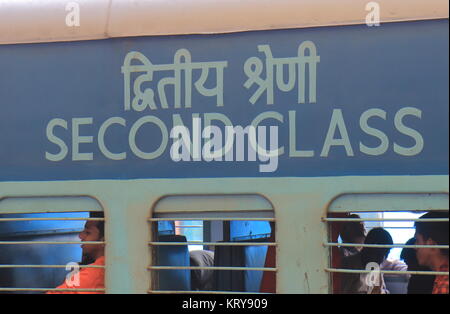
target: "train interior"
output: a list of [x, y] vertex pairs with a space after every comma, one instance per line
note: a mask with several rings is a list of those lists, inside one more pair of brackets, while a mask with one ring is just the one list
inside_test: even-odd
[[[187, 244], [162, 246], [155, 247], [156, 266], [183, 267], [239, 267], [239, 270], [202, 270], [180, 269], [156, 270], [156, 290], [169, 291], [217, 291], [260, 292], [264, 271], [247, 270], [243, 268], [263, 268], [266, 264], [268, 246], [262, 245], [271, 239], [271, 224], [266, 221], [233, 221], [171, 220], [154, 223], [158, 242], [182, 242]], [[0, 241], [2, 242], [0, 258], [0, 289], [11, 289], [10, 291], [2, 290], [2, 293], [41, 293], [45, 291], [35, 291], [31, 289], [54, 288], [63, 282], [70, 269], [46, 267], [44, 265], [66, 265], [72, 262], [80, 262], [82, 253], [79, 244], [65, 243], [80, 241], [78, 235], [83, 229], [85, 221], [82, 219], [89, 217], [89, 211], [79, 213], [60, 213], [4, 214], [0, 215]], [[213, 245], [219, 243], [254, 243], [257, 245]], [[205, 242], [209, 245], [196, 244], [196, 242]], [[65, 242], [62, 244], [56, 244], [51, 242]], [[274, 289], [275, 283], [271, 283]]]
[[[78, 235], [83, 229], [85, 223], [82, 219], [89, 217], [89, 212], [80, 212], [78, 213], [58, 213], [8, 214], [0, 215], [1, 222], [0, 227], [0, 241], [5, 242], [0, 247], [0, 288], [12, 288], [18, 289], [33, 288], [37, 289], [42, 287], [53, 288], [61, 284], [68, 272], [65, 268], [54, 268], [38, 267], [45, 265], [65, 265], [71, 262], [81, 262], [81, 250], [80, 245], [66, 244], [33, 244], [35, 243], [80, 241]], [[37, 293], [33, 291], [2, 291], [2, 293], [14, 292], [19, 293]], [[80, 218], [81, 220], [40, 220], [43, 219], [68, 219]], [[20, 265], [31, 265], [35, 267], [20, 267]], [[15, 221], [8, 221], [8, 219], [19, 219]], [[21, 219], [37, 219], [35, 220], [19, 220]], [[7, 267], [13, 265], [19, 267]]]
[[[153, 259], [152, 263], [154, 275], [151, 289], [157, 292], [182, 291], [269, 292], [275, 292], [276, 281], [275, 262], [275, 220], [259, 218], [198, 218], [203, 215], [193, 215], [193, 218], [157, 218], [150, 222], [154, 243], [151, 247]], [[89, 217], [89, 212], [62, 213], [6, 214], [0, 215], [0, 250], [0, 287], [3, 293], [43, 293], [32, 288], [52, 288], [60, 285], [69, 271], [64, 268], [45, 267], [45, 265], [65, 265], [70, 262], [79, 262], [81, 258], [81, 246], [67, 243], [71, 241], [80, 241], [78, 235], [83, 229], [85, 219]], [[390, 233], [395, 244], [404, 244], [414, 236], [414, 220], [421, 216], [424, 212], [356, 212], [365, 221], [364, 227], [367, 232], [376, 227], [382, 227]], [[387, 288], [392, 294], [405, 294], [407, 290], [408, 275], [384, 275]], [[338, 269], [341, 262], [338, 247], [330, 247], [330, 264]], [[332, 223], [329, 234], [331, 242], [342, 242], [337, 225]], [[402, 248], [392, 248], [387, 259], [401, 263]], [[332, 274], [333, 292], [337, 293], [338, 274]], [[348, 217], [349, 213], [329, 217]], [[193, 269], [189, 267], [203, 267], [203, 269]], [[45, 242], [65, 242], [59, 244]], [[403, 221], [391, 221], [398, 218]]]
[[[358, 215], [364, 222], [364, 227], [366, 235], [371, 230], [375, 228], [383, 228], [391, 235], [394, 245], [401, 245], [408, 244], [407, 242], [413, 240], [415, 234], [414, 219], [417, 219], [426, 212], [420, 211], [376, 211], [371, 212], [349, 212], [345, 214], [335, 214], [329, 216], [335, 218], [347, 218], [351, 215]], [[407, 294], [410, 274], [383, 274], [386, 287], [390, 294]], [[383, 267], [390, 271], [409, 271], [408, 267], [403, 258], [403, 253], [406, 253], [406, 249], [399, 247], [394, 247], [388, 253], [386, 266], [381, 265], [380, 269], [383, 270]], [[330, 263], [333, 268], [341, 268], [343, 259], [341, 247], [330, 247]], [[329, 238], [331, 242], [344, 243], [340, 235], [342, 228], [342, 223], [330, 223]], [[332, 274], [333, 288], [333, 293], [340, 293], [341, 275], [343, 274], [336, 273]], [[425, 277], [431, 275], [421, 275]]]
[[[223, 269], [203, 270], [182, 269], [156, 270], [158, 277], [156, 290], [203, 291], [260, 292], [264, 272], [260, 270], [252, 270], [252, 268], [264, 268], [266, 264], [268, 246], [259, 244], [270, 242], [272, 230], [269, 221], [219, 221], [185, 220], [179, 221], [173, 220], [171, 221], [158, 222], [158, 242], [188, 242], [190, 245], [176, 245], [158, 246], [156, 255], [157, 259], [156, 265], [167, 266], [196, 267], [234, 267], [239, 268], [234, 270]], [[202, 242], [206, 244], [198, 244], [194, 242]]]

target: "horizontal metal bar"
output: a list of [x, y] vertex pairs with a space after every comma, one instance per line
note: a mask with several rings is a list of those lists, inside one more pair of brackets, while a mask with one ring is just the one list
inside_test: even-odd
[[[67, 265], [16, 265], [13, 264], [9, 265], [0, 265], [0, 269], [3, 268], [65, 268], [69, 266]], [[105, 266], [103, 265], [79, 265], [80, 268], [105, 268]]]
[[184, 225], [182, 226], [175, 226], [176, 229], [191, 228], [203, 228], [203, 226], [201, 225]]
[[251, 295], [255, 294], [260, 295], [267, 295], [268, 293], [253, 292], [249, 292], [221, 291], [192, 291], [172, 290], [149, 290], [148, 293], [151, 294], [234, 294]]
[[[381, 270], [380, 268], [379, 272], [384, 274], [401, 275], [407, 275], [405, 274], [414, 275], [444, 275], [448, 276], [449, 272], [424, 271], [401, 271], [385, 270]], [[361, 270], [351, 269], [329, 268], [325, 268], [326, 273], [327, 272], [340, 273], [356, 273], [354, 274], [370, 273], [374, 271], [372, 270]]]
[[77, 218], [71, 217], [65, 217], [67, 218], [61, 217], [57, 218], [53, 217], [49, 218], [24, 218], [20, 217], [22, 218], [0, 218], [0, 222], [4, 222], [23, 221], [105, 221], [105, 218], [87, 218], [75, 217]]
[[322, 220], [324, 222], [359, 222], [370, 221], [391, 222], [415, 222], [419, 221], [424, 222], [447, 222], [450, 220], [447, 218], [420, 219], [418, 218], [414, 219], [400, 218], [331, 218], [323, 217]]
[[84, 229], [78, 228], [61, 228], [57, 229], [53, 229], [47, 230], [43, 229], [39, 230], [21, 231], [17, 231], [13, 232], [5, 233], [0, 234], [0, 238], [16, 238], [20, 237], [41, 236], [45, 236], [50, 235], [54, 236], [57, 235], [74, 234], [78, 234]]
[[149, 266], [148, 265], [147, 270], [199, 270], [228, 270], [245, 271], [249, 270], [254, 271], [264, 271], [275, 272], [279, 269], [275, 268], [269, 268], [261, 267], [263, 268], [253, 267], [234, 267], [216, 266], [206, 267], [184, 266]]
[[186, 242], [149, 242], [147, 243], [151, 246], [172, 246], [193, 245], [215, 246], [277, 246], [277, 243], [271, 242], [216, 242], [210, 242], [192, 241], [188, 241]]
[[148, 219], [149, 222], [170, 221], [190, 221], [194, 220], [199, 221], [197, 220], [206, 221], [262, 221], [275, 222], [275, 218], [233, 218], [227, 217], [219, 218], [213, 217], [215, 218], [202, 218], [196, 217], [194, 218], [152, 218]]
[[104, 241], [59, 241], [9, 241], [0, 241], [0, 245], [28, 245], [47, 244], [51, 245], [56, 244], [84, 244], [106, 244], [106, 242]]
[[75, 288], [71, 289], [45, 288], [15, 288], [9, 287], [3, 288], [4, 287], [0, 288], [0, 292], [3, 291], [19, 292], [24, 291], [34, 291], [38, 292], [57, 291], [64, 292], [68, 291], [73, 292], [103, 292], [107, 289], [89, 289]]
[[428, 248], [445, 249], [449, 249], [449, 245], [415, 245], [395, 244], [391, 245], [373, 244], [363, 244], [347, 243], [343, 243], [327, 242], [323, 245], [329, 247], [335, 247], [339, 246], [344, 247], [357, 247], [378, 248], [415, 248], [413, 249], [420, 248]]

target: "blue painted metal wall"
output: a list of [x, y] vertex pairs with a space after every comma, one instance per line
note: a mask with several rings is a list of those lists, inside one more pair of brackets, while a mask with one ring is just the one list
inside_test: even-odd
[[[448, 20], [427, 21], [383, 24], [379, 27], [349, 26], [253, 32], [231, 34], [121, 38], [97, 41], [0, 46], [0, 181], [138, 178], [216, 177], [375, 175], [409, 175], [448, 174]], [[262, 112], [275, 111], [284, 120], [268, 119], [261, 124], [279, 126], [279, 146], [284, 146], [284, 154], [280, 156], [277, 169], [272, 172], [260, 172], [256, 161], [228, 162], [174, 162], [170, 156], [171, 139], [160, 157], [146, 160], [138, 157], [130, 150], [129, 133], [134, 122], [145, 116], [152, 116], [161, 120], [170, 133], [174, 115], [178, 113], [185, 125], [191, 128], [193, 114], [222, 113], [236, 125], [246, 126]], [[178, 49], [188, 49], [194, 62], [227, 61], [224, 71], [224, 106], [217, 106], [215, 97], [203, 96], [193, 89], [191, 108], [173, 108], [173, 89], [167, 88], [169, 109], [161, 108], [160, 98], [156, 98], [156, 109], [147, 108], [143, 111], [124, 110], [124, 76], [120, 70], [129, 51], [140, 51], [153, 65], [172, 64]], [[307, 41], [313, 42], [321, 59], [317, 66], [317, 100], [298, 104], [298, 91], [283, 92], [275, 87], [274, 104], [268, 104], [265, 93], [252, 105], [249, 100], [258, 87], [245, 88], [244, 84], [248, 78], [244, 71], [244, 64], [250, 57], [258, 57], [264, 63], [264, 55], [258, 51], [258, 45], [269, 45], [274, 58], [296, 57], [299, 45]], [[333, 112], [344, 120], [353, 156], [341, 145], [331, 146], [327, 156], [321, 156]], [[386, 151], [375, 157], [361, 151], [360, 144], [373, 148], [380, 145], [380, 138], [362, 131], [360, 121], [362, 113], [375, 108], [385, 112], [385, 118], [373, 115], [367, 123], [384, 133], [389, 142]], [[154, 151], [161, 144], [161, 130], [154, 124], [149, 123], [142, 126], [136, 136], [136, 145], [146, 152]], [[99, 129], [104, 121], [112, 117], [122, 118], [125, 125], [113, 124], [105, 134], [105, 144], [112, 153], [126, 153], [125, 160], [111, 160], [103, 155], [97, 142]], [[58, 125], [51, 131], [67, 145], [67, 155], [60, 161], [46, 160], [46, 153], [59, 154], [60, 147], [49, 139], [46, 133], [49, 122], [57, 118], [67, 121], [67, 129]], [[93, 153], [86, 161], [72, 160], [73, 120], [77, 118], [92, 118], [79, 126], [79, 135], [93, 137], [78, 145], [80, 153]], [[415, 147], [421, 137], [424, 146], [407, 156], [394, 152], [394, 143], [405, 148]], [[413, 108], [416, 113], [403, 116], [400, 121], [408, 130], [401, 132], [395, 124], [395, 117], [406, 108]], [[156, 83], [165, 77], [173, 77], [173, 72], [155, 72], [152, 82], [143, 85], [157, 90]], [[313, 157], [295, 157], [289, 149], [313, 151]], [[212, 69], [204, 86], [211, 88], [216, 86]], [[296, 144], [290, 143], [289, 126], [295, 126]], [[342, 128], [337, 128], [333, 138], [342, 138]], [[193, 84], [201, 74], [193, 71]], [[283, 77], [287, 82], [287, 65]]]

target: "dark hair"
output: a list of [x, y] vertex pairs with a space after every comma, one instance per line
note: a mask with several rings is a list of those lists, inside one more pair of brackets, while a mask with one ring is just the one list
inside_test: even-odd
[[[348, 221], [344, 223], [343, 222], [342, 228], [340, 234], [341, 238], [344, 243], [354, 243], [356, 238], [364, 238], [365, 236], [365, 232], [364, 225], [362, 222], [358, 221]], [[360, 216], [356, 214], [352, 214], [347, 217], [349, 218], [356, 219], [360, 219]]]
[[[100, 237], [104, 237], [104, 221], [95, 221], [100, 234]], [[90, 218], [104, 218], [104, 212], [90, 212], [89, 215]]]
[[[385, 258], [387, 258], [391, 248], [376, 248], [364, 247], [361, 252], [361, 255], [363, 266], [370, 262], [375, 262], [381, 264]], [[393, 245], [393, 240], [389, 232], [384, 229], [380, 227], [378, 228], [374, 228], [370, 230], [365, 239], [364, 244]]]
[[[425, 240], [431, 239], [437, 243], [437, 245], [449, 245], [449, 222], [427, 222], [426, 219], [430, 219], [449, 218], [448, 212], [429, 212], [429, 213], [422, 215], [416, 223], [415, 222], [416, 233], [420, 234]], [[441, 249], [441, 253], [447, 256], [449, 255], [449, 249]]]
[[[408, 270], [412, 270], [417, 269], [419, 266], [417, 259], [416, 252], [417, 251], [413, 248], [403, 248], [401, 252], [400, 259], [404, 260], [404, 261], [408, 266]], [[411, 238], [404, 244], [409, 245], [413, 245], [417, 242], [415, 238]]]

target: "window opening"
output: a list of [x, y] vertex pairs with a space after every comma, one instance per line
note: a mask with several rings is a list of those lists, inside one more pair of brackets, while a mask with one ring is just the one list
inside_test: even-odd
[[[152, 286], [149, 293], [227, 293], [231, 292], [240, 293], [257, 293], [262, 292], [267, 273], [276, 273], [276, 265], [268, 263], [269, 255], [274, 255], [274, 250], [276, 246], [275, 237], [275, 220], [272, 207], [259, 210], [255, 205], [250, 211], [243, 210], [243, 203], [248, 202], [248, 208], [255, 204], [247, 195], [243, 202], [239, 202], [240, 211], [224, 210], [223, 202], [230, 204], [236, 201], [226, 196], [222, 199], [216, 195], [210, 198], [206, 196], [186, 196], [185, 201], [190, 210], [181, 210], [180, 203], [176, 197], [171, 208], [169, 199], [164, 201], [165, 210], [156, 208], [153, 218], [148, 219], [153, 233], [153, 240], [149, 243], [152, 251], [153, 261], [149, 268], [152, 273]], [[174, 225], [175, 230], [171, 235], [163, 232], [161, 221]], [[200, 207], [193, 210], [197, 200]], [[275, 280], [272, 284], [275, 291]], [[218, 206], [216, 201], [222, 201]], [[220, 209], [214, 211], [215, 206]]]
[[[387, 293], [403, 294], [407, 293], [409, 281], [412, 275], [428, 276], [443, 275], [448, 275], [448, 272], [437, 272], [430, 269], [422, 270], [409, 270], [405, 261], [401, 259], [401, 254], [404, 249], [413, 249], [425, 247], [406, 242], [414, 237], [415, 231], [414, 224], [425, 212], [412, 212], [380, 211], [378, 212], [355, 212], [332, 214], [323, 220], [329, 224], [328, 240], [325, 244], [330, 250], [330, 266], [327, 270], [331, 275], [333, 293], [359, 293], [354, 288], [359, 286], [361, 294], [368, 292], [361, 287], [368, 284], [367, 275], [374, 271], [382, 276], [380, 287]], [[392, 244], [349, 242], [344, 241], [343, 226], [348, 223], [355, 225], [361, 222], [365, 224], [366, 237], [371, 230], [382, 228], [389, 233], [392, 239]], [[354, 258], [364, 248], [389, 249], [389, 254], [384, 262], [378, 264], [378, 268], [371, 268], [358, 263], [353, 263], [358, 259]], [[448, 245], [437, 245], [436, 246], [425, 246], [444, 249], [448, 249]], [[448, 222], [448, 218], [433, 220], [439, 222]], [[353, 214], [357, 214], [361, 218], [348, 218]], [[345, 286], [353, 280], [353, 287]], [[338, 233], [341, 240], [336, 242]], [[378, 281], [374, 286], [378, 285]]]
[[[75, 273], [76, 267], [75, 263], [79, 264], [79, 271], [85, 268], [96, 269], [104, 269], [104, 265], [83, 265], [82, 261], [87, 264], [91, 262], [86, 258], [90, 254], [85, 254], [84, 261], [82, 254], [85, 250], [82, 245], [91, 249], [98, 245], [105, 245], [106, 241], [90, 241], [88, 237], [83, 242], [79, 236], [81, 232], [85, 232], [84, 227], [87, 221], [105, 222], [104, 218], [90, 218], [90, 212], [99, 212], [95, 205], [94, 211], [88, 210], [73, 212], [69, 210], [81, 205], [80, 204], [73, 206], [78, 199], [74, 197], [64, 199], [47, 197], [43, 198], [16, 198], [0, 200], [0, 271], [0, 293], [15, 293], [28, 294], [45, 293], [50, 291], [65, 292], [77, 292], [84, 293], [88, 292], [103, 293], [105, 288], [78, 288], [76, 277], [67, 276]], [[71, 288], [55, 288], [67, 282], [71, 283]], [[84, 205], [90, 204], [85, 198], [80, 198], [80, 202]], [[55, 204], [65, 204], [60, 207], [61, 212], [56, 212]], [[32, 204], [30, 211], [26, 210], [25, 204]], [[52, 208], [46, 211], [45, 208]]]

